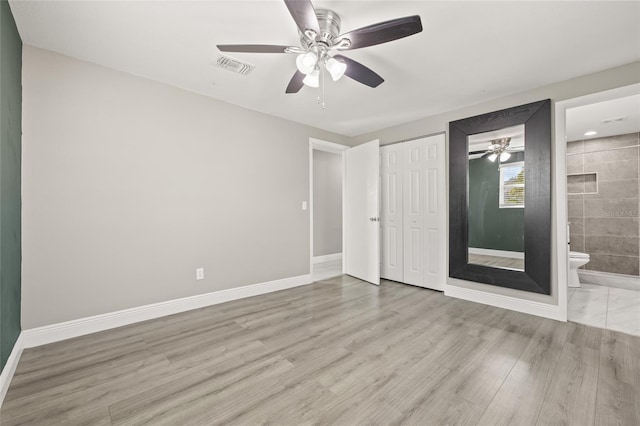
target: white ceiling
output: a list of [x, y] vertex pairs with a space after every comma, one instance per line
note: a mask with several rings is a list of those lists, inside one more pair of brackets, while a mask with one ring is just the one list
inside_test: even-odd
[[[567, 141], [574, 141], [640, 132], [640, 95], [634, 95], [574, 108], [568, 109], [566, 113]], [[583, 135], [588, 131], [596, 131], [597, 135], [587, 136]]]
[[162, 82], [252, 109], [349, 136], [353, 136], [537, 87], [640, 60], [640, 2], [502, 2], [358, 1], [314, 1], [315, 8], [329, 8], [341, 15], [343, 32], [381, 21], [414, 14], [420, 14], [424, 29], [422, 33], [386, 44], [355, 50], [346, 55], [370, 67], [387, 81], [373, 90], [347, 78], [326, 86], [326, 110], [316, 104], [316, 90], [305, 87], [297, 95], [283, 93], [295, 69], [295, 56], [284, 54], [235, 54], [227, 55], [253, 64], [257, 67], [246, 77], [213, 66], [219, 54], [215, 44], [251, 43], [297, 45], [298, 37], [296, 27], [282, 1], [54, 1], [12, 0], [10, 4], [24, 43]]

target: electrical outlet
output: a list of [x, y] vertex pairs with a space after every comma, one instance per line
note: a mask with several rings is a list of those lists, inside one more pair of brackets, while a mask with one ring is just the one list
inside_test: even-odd
[[307, 210], [307, 201], [302, 201], [302, 210]]
[[196, 271], [196, 280], [200, 280], [204, 279], [204, 268], [197, 268]]

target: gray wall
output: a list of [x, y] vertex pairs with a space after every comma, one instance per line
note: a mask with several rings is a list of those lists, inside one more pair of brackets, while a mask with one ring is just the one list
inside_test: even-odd
[[313, 150], [313, 206], [314, 212], [313, 256], [320, 256], [342, 252], [342, 156], [339, 154], [316, 150]]
[[[460, 119], [519, 105], [544, 99], [550, 99], [554, 102], [570, 99], [585, 95], [639, 83], [640, 79], [640, 62], [635, 62], [623, 66], [569, 80], [528, 91], [519, 93], [422, 119], [396, 126], [360, 135], [352, 139], [351, 145], [357, 145], [375, 139], [379, 139], [381, 144], [385, 144], [412, 139], [422, 136], [448, 131], [448, 122]], [[557, 305], [557, 254], [555, 244], [552, 248], [552, 294], [548, 296], [530, 293], [472, 282], [448, 278], [448, 284], [471, 289]], [[552, 241], [557, 241], [555, 226], [558, 220], [553, 209], [553, 217]], [[554, 187], [552, 192], [552, 207], [557, 197]], [[556, 140], [552, 140], [554, 150]], [[552, 167], [552, 174], [556, 173]]]
[[[23, 59], [23, 328], [30, 328], [173, 299], [309, 273], [309, 212], [301, 210], [301, 202], [309, 198], [309, 137], [347, 144], [344, 137], [221, 102], [162, 84], [25, 45]], [[195, 268], [205, 267], [205, 280], [195, 281]]]
[[21, 57], [22, 43], [14, 22], [8, 3], [4, 0], [0, 2], [0, 160], [0, 371], [4, 368], [7, 360], [21, 331], [20, 321], [21, 315], [21, 200], [20, 196], [21, 164], [21, 103], [22, 99], [21, 82]]
[[[638, 133], [610, 137], [571, 142], [567, 143], [568, 203], [568, 214], [571, 225], [570, 241], [572, 250], [590, 254], [590, 261], [583, 269], [638, 276], [640, 267], [639, 251], [640, 247], [639, 234], [640, 229], [638, 220], [639, 202], [638, 193], [640, 182], [638, 174], [639, 158], [639, 150], [637, 146], [640, 142]], [[582, 176], [592, 177], [594, 173], [597, 178], [595, 182], [583, 181]]]

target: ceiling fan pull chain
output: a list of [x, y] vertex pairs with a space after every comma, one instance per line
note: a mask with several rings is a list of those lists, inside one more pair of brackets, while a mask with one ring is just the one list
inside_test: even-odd
[[321, 108], [325, 110], [326, 105], [325, 104], [325, 73], [321, 66], [320, 68], [320, 72], [321, 76], [320, 75], [321, 80], [320, 80], [321, 100]]

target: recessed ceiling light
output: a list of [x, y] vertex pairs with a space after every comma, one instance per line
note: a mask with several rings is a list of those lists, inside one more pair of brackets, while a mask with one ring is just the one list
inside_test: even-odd
[[585, 131], [584, 136], [593, 136], [597, 134], [597, 131], [591, 130], [586, 132]]

